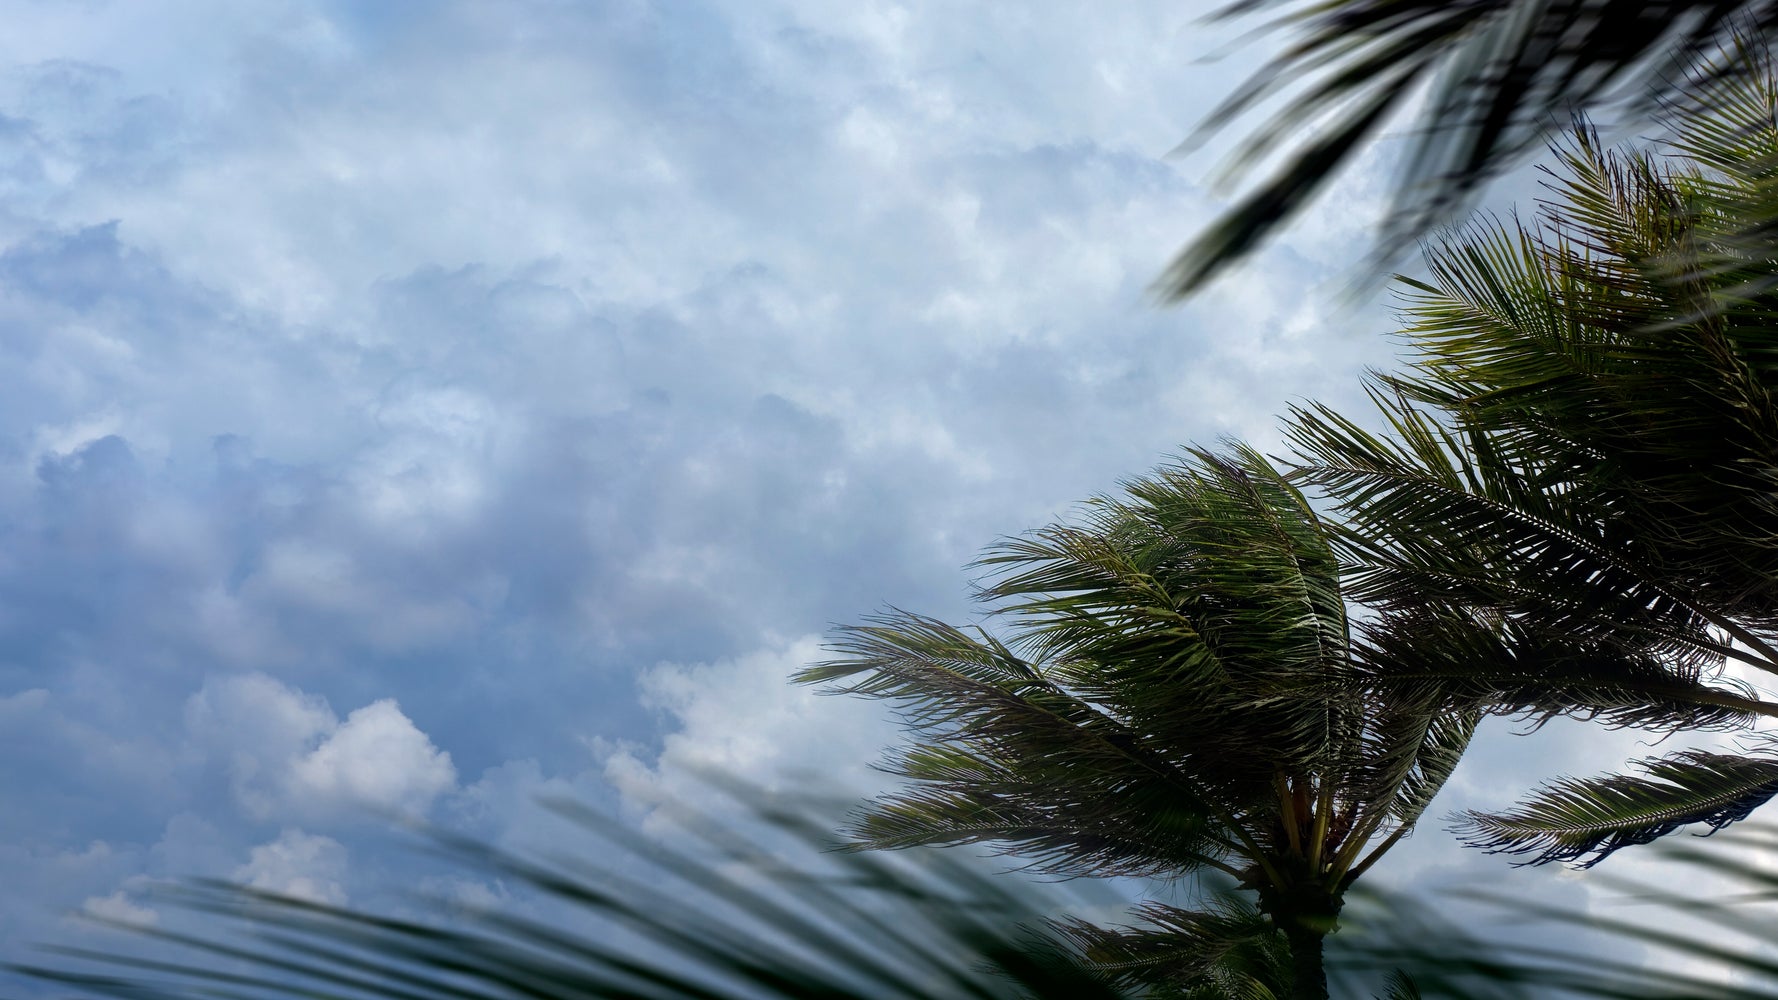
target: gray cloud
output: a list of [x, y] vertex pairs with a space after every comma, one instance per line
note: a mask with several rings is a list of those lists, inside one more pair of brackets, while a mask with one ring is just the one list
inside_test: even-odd
[[[271, 872], [278, 857], [335, 858], [303, 837], [328, 838], [352, 859], [312, 877], [358, 900], [400, 863], [334, 810], [351, 793], [434, 813], [494, 839], [523, 838], [540, 790], [617, 801], [605, 775], [621, 759], [629, 782], [674, 787], [673, 761], [717, 758], [795, 729], [756, 765], [825, 753], [844, 774], [872, 759], [860, 706], [810, 700], [777, 676], [811, 653], [806, 637], [890, 603], [956, 618], [967, 614], [964, 564], [996, 536], [1037, 525], [1188, 443], [1231, 433], [1273, 444], [1274, 414], [1297, 395], [1352, 397], [1356, 370], [1389, 359], [1380, 313], [1331, 308], [1343, 236], [1378, 184], [1359, 176], [1303, 236], [1184, 310], [1155, 311], [1145, 286], [1211, 205], [1200, 160], [1162, 159], [1234, 71], [1190, 61], [1218, 43], [1168, 3], [1038, 18], [1002, 6], [774, 4], [189, 4], [164, 5], [151, 26], [128, 4], [85, 18], [37, 5], [0, 44], [0, 363], [10, 375], [0, 421], [0, 751], [41, 765], [0, 774], [0, 873], [21, 888], [0, 910], [0, 940], [27, 938], [45, 909], [107, 904], [130, 877], [182, 873]], [[406, 761], [389, 774], [357, 767], [368, 759]]]

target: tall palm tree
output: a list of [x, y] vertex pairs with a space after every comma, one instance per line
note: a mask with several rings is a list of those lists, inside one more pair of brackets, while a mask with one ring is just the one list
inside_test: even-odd
[[[1357, 632], [1388, 632], [1380, 620], [1361, 624], [1348, 606], [1328, 524], [1263, 456], [1243, 447], [1223, 456], [1202, 450], [1089, 505], [1081, 524], [1058, 524], [1000, 544], [983, 560], [992, 577], [982, 593], [1005, 634], [896, 611], [843, 631], [835, 647], [841, 658], [803, 671], [799, 679], [897, 703], [914, 737], [891, 764], [912, 785], [865, 808], [852, 831], [859, 848], [992, 843], [1036, 872], [1063, 876], [1222, 877], [1257, 895], [1258, 909], [1289, 944], [1294, 997], [1326, 997], [1322, 938], [1335, 928], [1345, 890], [1411, 829], [1457, 763], [1481, 713], [1478, 698], [1438, 683], [1380, 689], [1361, 680], [1410, 647], [1354, 640]], [[1233, 917], [1152, 906], [1146, 912], [1161, 930], [1119, 932], [1075, 925], [1076, 938], [1121, 968], [1163, 973], [1187, 991], [1256, 931]]]
[[1266, 27], [1289, 35], [1289, 45], [1209, 115], [1188, 145], [1285, 94], [1284, 109], [1253, 130], [1225, 167], [1225, 177], [1246, 179], [1268, 155], [1282, 157], [1276, 173], [1256, 185], [1180, 253], [1158, 284], [1168, 298], [1183, 298], [1252, 249], [1309, 202], [1352, 156], [1420, 94], [1428, 95], [1409, 128], [1412, 138], [1376, 248], [1379, 262], [1391, 261], [1435, 226], [1447, 223], [1481, 186], [1563, 129], [1575, 114], [1617, 113], [1630, 126], [1651, 122], [1660, 109], [1746, 71], [1734, 56], [1743, 40], [1768, 38], [1778, 26], [1778, 2], [1768, 0], [1328, 0], [1319, 3], [1235, 0], [1217, 15], [1231, 20], [1283, 9]]
[[[1354, 577], [1354, 594], [1397, 616], [1478, 623], [1477, 633], [1452, 640], [1498, 645], [1498, 663], [1474, 680], [1510, 691], [1545, 682], [1547, 650], [1601, 650], [1611, 655], [1585, 672], [1647, 696], [1646, 705], [1619, 705], [1610, 720], [1670, 728], [1741, 724], [1778, 715], [1778, 704], [1743, 684], [1707, 683], [1727, 661], [1778, 676], [1778, 281], [1778, 87], [1764, 53], [1747, 48], [1739, 62], [1758, 71], [1720, 81], [1693, 101], [1671, 106], [1666, 150], [1607, 153], [1583, 127], [1563, 150], [1564, 172], [1535, 222], [1485, 222], [1428, 250], [1429, 281], [1407, 281], [1414, 361], [1407, 373], [1372, 380], [1392, 433], [1375, 435], [1322, 406], [1298, 410], [1293, 421], [1305, 477], [1324, 487], [1345, 519], [1339, 542], [1345, 557], [1366, 568]], [[1778, 794], [1778, 754], [1758, 738], [1743, 755], [1686, 751], [1640, 763], [1644, 774], [1557, 782], [1512, 814], [1467, 817], [1472, 841], [1547, 861], [1591, 859], [1699, 821], [1721, 828]], [[1609, 708], [1574, 695], [1574, 711]]]

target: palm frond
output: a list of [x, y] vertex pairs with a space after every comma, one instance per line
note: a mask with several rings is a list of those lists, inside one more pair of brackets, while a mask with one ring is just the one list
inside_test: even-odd
[[833, 648], [850, 656], [798, 674], [802, 681], [832, 681], [859, 675], [865, 679], [835, 690], [892, 699], [923, 739], [891, 761], [889, 768], [919, 783], [870, 807], [854, 828], [863, 845], [881, 847], [999, 841], [1031, 857], [1045, 871], [1137, 874], [1229, 864], [1233, 832], [1205, 826], [1206, 817], [1229, 817], [1229, 802], [1249, 794], [1241, 785], [1270, 785], [1264, 761], [1229, 761], [1207, 717], [1202, 720], [1204, 741], [1195, 754], [1171, 753], [1115, 712], [1079, 697], [1012, 654], [1004, 644], [917, 616], [902, 614], [843, 632]]
[[[1778, 881], [1761, 862], [1778, 843], [1771, 828], [1745, 824], [1703, 842], [1690, 839], [1651, 846], [1662, 874], [1652, 883], [1594, 870], [1585, 876], [1590, 898], [1585, 905], [1552, 904], [1492, 886], [1443, 886], [1436, 901], [1359, 891], [1359, 905], [1379, 909], [1391, 918], [1370, 923], [1371, 935], [1351, 939], [1334, 964], [1349, 970], [1399, 970], [1411, 973], [1425, 997], [1473, 998], [1528, 988], [1537, 996], [1555, 995], [1623, 1000], [1773, 1000], [1778, 997], [1778, 962], [1772, 961], [1769, 944], [1778, 937], [1770, 906], [1778, 896]], [[1513, 943], [1474, 934], [1475, 925], [1492, 917], [1495, 924], [1534, 928], [1537, 936], [1562, 943]], [[1447, 916], [1455, 898], [1471, 903], [1468, 919], [1460, 924]]]
[[[1614, 110], [1651, 123], [1663, 112], [1710, 104], [1758, 70], [1739, 57], [1778, 27], [1778, 5], [1766, 0], [1706, 0], [1661, 4], [1626, 4], [1605, 0], [1487, 0], [1458, 4], [1434, 0], [1334, 0], [1290, 10], [1269, 25], [1295, 39], [1207, 117], [1190, 143], [1243, 117], [1266, 100], [1287, 95], [1283, 108], [1246, 138], [1225, 168], [1229, 176], [1250, 174], [1255, 163], [1275, 155], [1283, 161], [1274, 179], [1260, 184], [1184, 249], [1158, 285], [1171, 300], [1189, 295], [1288, 221], [1413, 94], [1428, 92], [1373, 259], [1388, 262], [1435, 227], [1447, 223], [1483, 185], [1582, 113]], [[1225, 19], [1276, 6], [1264, 0], [1240, 0], [1223, 9]], [[1729, 130], [1745, 123], [1723, 118]]]
[[211, 881], [170, 884], [156, 889], [150, 901], [183, 917], [189, 931], [121, 924], [118, 929], [158, 949], [149, 956], [52, 947], [46, 961], [13, 970], [95, 995], [125, 998], [200, 996], [267, 999], [289, 997], [505, 1000], [578, 997], [620, 1000], [724, 1000], [728, 998], [1041, 997], [1113, 998], [1131, 995], [1084, 966], [1042, 926], [1049, 907], [1031, 887], [1011, 887], [965, 864], [929, 857], [927, 870], [886, 866], [873, 855], [827, 855], [822, 866], [813, 863], [824, 838], [808, 815], [773, 807], [760, 813], [809, 853], [788, 865], [731, 833], [715, 835], [719, 847], [713, 859], [648, 843], [579, 807], [567, 810], [618, 865], [523, 857], [441, 834], [436, 841], [465, 871], [521, 885], [558, 909], [548, 916], [463, 908], [431, 900], [426, 918], [397, 918]]
[[1292, 976], [1288, 943], [1266, 917], [1246, 898], [1226, 891], [1213, 894], [1190, 910], [1158, 903], [1145, 904], [1133, 913], [1142, 923], [1116, 927], [1105, 927], [1076, 920], [1059, 921], [1055, 927], [1088, 964], [1114, 982], [1129, 988], [1160, 985], [1185, 997], [1290, 997]]
[[1569, 779], [1547, 784], [1519, 809], [1505, 814], [1464, 813], [1459, 828], [1467, 843], [1494, 852], [1532, 856], [1527, 865], [1563, 861], [1591, 867], [1623, 847], [1651, 842], [1685, 826], [1702, 823], [1716, 830], [1743, 819], [1778, 792], [1778, 757], [1716, 754], [1696, 749], [1638, 763], [1646, 777], [1615, 775], [1583, 780]]
[[1486, 443], [1489, 464], [1509, 470], [1569, 513], [1593, 512], [1599, 543], [1652, 570], [1665, 586], [1746, 625], [1753, 634], [1740, 640], [1770, 656], [1771, 637], [1759, 623], [1778, 595], [1778, 373], [1772, 219], [1778, 218], [1778, 140], [1769, 61], [1754, 60], [1762, 70], [1725, 82], [1725, 98], [1674, 117], [1679, 158], [1605, 152], [1587, 130], [1576, 132], [1537, 228], [1484, 225], [1429, 249], [1430, 282], [1412, 284], [1410, 336], [1419, 354], [1407, 375], [1380, 379], [1387, 393], [1444, 411], [1465, 436]]
[[1423, 995], [1411, 976], [1399, 970], [1394, 970], [1390, 974], [1385, 986], [1385, 992], [1377, 997], [1377, 1000], [1422, 1000]]

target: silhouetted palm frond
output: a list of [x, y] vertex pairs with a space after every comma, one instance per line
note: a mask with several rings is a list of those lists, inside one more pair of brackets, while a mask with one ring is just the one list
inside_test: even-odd
[[1458, 830], [1470, 844], [1494, 852], [1531, 855], [1530, 864], [1569, 860], [1590, 868], [1624, 847], [1647, 843], [1692, 824], [1705, 824], [1715, 831], [1743, 819], [1778, 793], [1778, 757], [1723, 754], [1689, 750], [1638, 763], [1643, 776], [1612, 775], [1587, 779], [1565, 779], [1546, 785], [1513, 812], [1494, 814], [1471, 811], [1462, 815]]

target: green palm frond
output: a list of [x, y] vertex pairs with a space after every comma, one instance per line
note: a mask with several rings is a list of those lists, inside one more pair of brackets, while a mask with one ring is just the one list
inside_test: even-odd
[[1380, 746], [1377, 758], [1384, 766], [1374, 768], [1380, 773], [1370, 779], [1376, 794], [1393, 790], [1388, 813], [1398, 827], [1412, 828], [1455, 770], [1473, 737], [1482, 715], [1479, 710], [1422, 711], [1400, 713], [1399, 720], [1405, 732]]
[[1731, 617], [1762, 619], [1778, 594], [1778, 325], [1778, 301], [1771, 296], [1778, 258], [1778, 140], [1769, 61], [1755, 60], [1764, 69], [1725, 84], [1722, 99], [1676, 113], [1672, 127], [1678, 154], [1657, 162], [1650, 153], [1609, 154], [1583, 129], [1564, 151], [1564, 170], [1536, 228], [1484, 226], [1429, 250], [1430, 282], [1412, 284], [1410, 334], [1419, 353], [1409, 374], [1383, 380], [1390, 390], [1448, 413], [1462, 433], [1484, 437], [1498, 466], [1519, 469], [1529, 484], [1573, 509], [1609, 512], [1607, 543], [1635, 562], [1658, 567], [1662, 582]]
[[1144, 875], [1204, 865], [1227, 867], [1233, 833], [1206, 827], [1203, 817], [1225, 815], [1230, 797], [1242, 795], [1241, 785], [1269, 788], [1270, 772], [1247, 760], [1229, 766], [1206, 719], [1206, 740], [1198, 755], [1167, 754], [1114, 713], [1075, 695], [989, 637], [970, 634], [918, 616], [902, 614], [844, 631], [833, 647], [849, 657], [803, 671], [797, 678], [804, 682], [863, 678], [834, 690], [893, 699], [926, 740], [905, 749], [888, 767], [919, 783], [872, 806], [854, 827], [862, 845], [876, 847], [1004, 841], [1047, 871]]
[[[1247, 115], [1265, 102], [1286, 96], [1281, 109], [1251, 133], [1225, 167], [1225, 177], [1249, 177], [1268, 156], [1282, 160], [1274, 177], [1260, 182], [1182, 251], [1158, 284], [1172, 300], [1188, 295], [1256, 246], [1310, 201], [1358, 148], [1418, 94], [1427, 94], [1377, 243], [1376, 260], [1390, 261], [1432, 229], [1451, 220], [1481, 186], [1536, 147], [1576, 114], [1611, 109], [1643, 122], [1718, 104], [1760, 71], [1754, 53], [1778, 25], [1778, 5], [1766, 0], [1700, 0], [1663, 4], [1627, 4], [1604, 0], [1334, 0], [1294, 5], [1266, 27], [1288, 33], [1293, 41], [1207, 117], [1190, 143]], [[1709, 141], [1726, 135], [1731, 149], [1754, 120], [1723, 114], [1714, 133], [1699, 129], [1699, 154], [1710, 150]], [[1223, 9], [1225, 19], [1280, 6], [1269, 0], [1240, 0]]]
[[[1348, 578], [1351, 595], [1384, 612], [1367, 636], [1383, 663], [1416, 663], [1420, 672], [1454, 671], [1506, 690], [1533, 695], [1539, 678], [1564, 678], [1607, 695], [1606, 701], [1574, 701], [1576, 711], [1600, 710], [1619, 723], [1634, 723], [1634, 707], [1620, 696], [1648, 697], [1652, 708], [1689, 702], [1705, 712], [1698, 725], [1734, 721], [1729, 714], [1708, 717], [1719, 706], [1770, 713], [1762, 704], [1708, 682], [1727, 657], [1772, 669], [1759, 626], [1706, 602], [1670, 575], [1664, 558], [1626, 543], [1614, 509], [1550, 488], [1529, 459], [1507, 461], [1486, 435], [1460, 439], [1420, 410], [1380, 392], [1375, 397], [1396, 431], [1389, 438], [1373, 434], [1325, 407], [1299, 409], [1293, 414], [1292, 438], [1304, 463], [1301, 474], [1322, 486], [1345, 519], [1336, 540], [1354, 566]], [[1560, 711], [1561, 701], [1532, 697], [1522, 708]], [[1649, 723], [1683, 722], [1662, 709], [1650, 713]], [[1511, 682], [1516, 672], [1530, 687]]]
[[1694, 663], [1656, 656], [1618, 642], [1567, 639], [1538, 625], [1501, 616], [1463, 615], [1448, 608], [1434, 607], [1382, 613], [1365, 622], [1359, 636], [1362, 681], [1398, 703], [1440, 696], [1450, 704], [1497, 715], [1520, 717], [1540, 725], [1560, 716], [1584, 718], [1618, 728], [1722, 730], [1741, 728], [1772, 711], [1748, 686]]
[[1648, 843], [1685, 826], [1702, 823], [1716, 830], [1743, 819], [1778, 793], [1778, 757], [1730, 755], [1690, 750], [1638, 763], [1645, 776], [1615, 775], [1582, 780], [1568, 779], [1543, 786], [1524, 806], [1505, 814], [1464, 813], [1459, 829], [1469, 844], [1491, 851], [1531, 856], [1530, 865], [1566, 860], [1589, 868], [1623, 847]]

